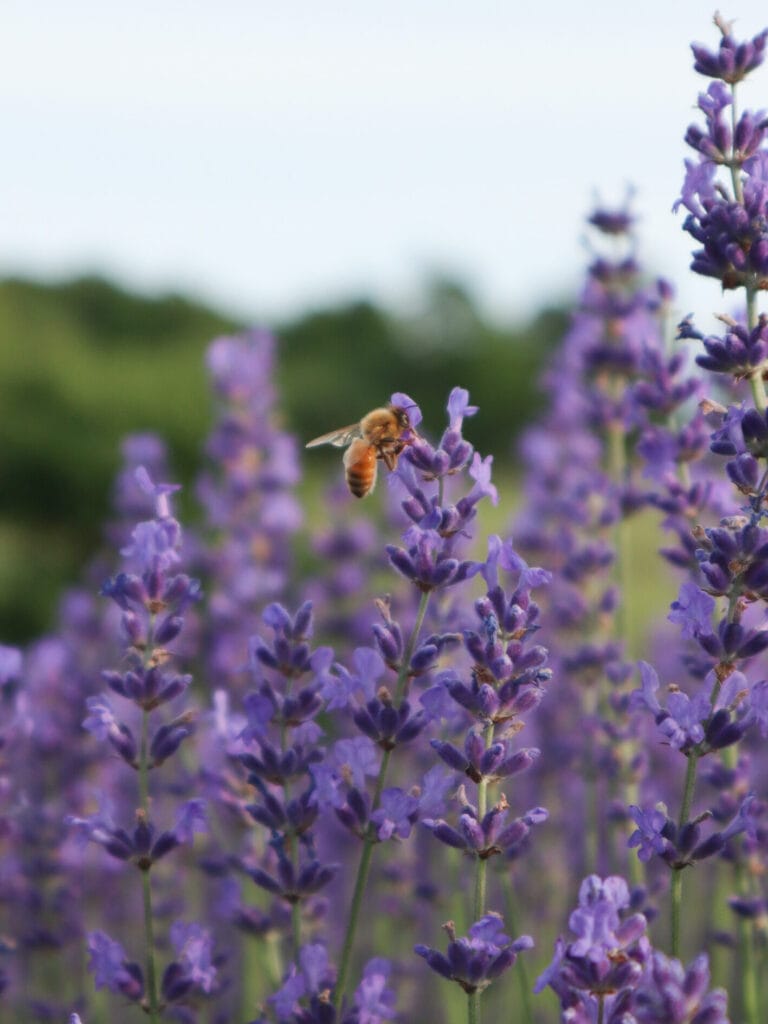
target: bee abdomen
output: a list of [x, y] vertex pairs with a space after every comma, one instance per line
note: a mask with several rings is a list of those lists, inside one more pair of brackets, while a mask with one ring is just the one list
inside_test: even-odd
[[372, 479], [369, 474], [362, 474], [347, 472], [347, 482], [351, 493], [356, 497], [361, 498], [366, 496], [371, 489]]
[[363, 498], [373, 490], [376, 478], [376, 454], [375, 449], [363, 440], [357, 440], [348, 448], [344, 458], [347, 484], [351, 493], [358, 498]]

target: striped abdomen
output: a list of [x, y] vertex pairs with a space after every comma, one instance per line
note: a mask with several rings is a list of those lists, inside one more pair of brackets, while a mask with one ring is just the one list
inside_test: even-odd
[[350, 492], [358, 498], [363, 498], [372, 491], [375, 485], [377, 469], [376, 449], [364, 439], [360, 438], [353, 441], [345, 451], [343, 460], [346, 472], [346, 479]]

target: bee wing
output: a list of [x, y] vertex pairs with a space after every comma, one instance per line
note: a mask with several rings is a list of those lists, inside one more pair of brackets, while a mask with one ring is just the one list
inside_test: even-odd
[[329, 444], [338, 447], [346, 447], [355, 439], [362, 437], [359, 423], [343, 427], [320, 436], [312, 440], [305, 445], [307, 449], [325, 444]]

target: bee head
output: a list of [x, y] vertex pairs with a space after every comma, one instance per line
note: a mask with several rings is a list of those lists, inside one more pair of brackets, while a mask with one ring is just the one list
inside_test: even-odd
[[410, 428], [410, 420], [406, 409], [401, 407], [392, 407], [392, 411], [397, 421], [398, 426], [401, 431], [404, 431]]

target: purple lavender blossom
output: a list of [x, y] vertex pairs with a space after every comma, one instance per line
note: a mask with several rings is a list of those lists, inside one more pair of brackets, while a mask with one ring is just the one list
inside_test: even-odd
[[530, 936], [524, 935], [513, 941], [504, 932], [504, 925], [500, 915], [491, 912], [472, 925], [467, 938], [457, 938], [455, 928], [451, 921], [442, 926], [450, 940], [445, 954], [433, 948], [420, 944], [414, 947], [414, 952], [425, 959], [432, 970], [449, 980], [457, 982], [468, 995], [483, 990], [513, 965], [521, 951], [533, 948], [534, 943]]
[[626, 881], [617, 875], [603, 879], [592, 875], [583, 880], [579, 894], [579, 907], [570, 915], [569, 924], [577, 939], [567, 943], [561, 937], [556, 943], [554, 959], [537, 981], [533, 991], [540, 992], [547, 986], [552, 987], [560, 998], [563, 1009], [584, 1003], [579, 993], [585, 992], [600, 997], [618, 995], [624, 1001], [627, 997], [620, 994], [637, 986], [650, 952], [650, 946], [645, 935], [647, 923], [643, 914], [627, 914], [630, 907], [630, 893]]
[[138, 1001], [143, 997], [144, 987], [141, 969], [137, 964], [129, 962], [122, 946], [103, 932], [97, 931], [88, 935], [88, 947], [90, 956], [89, 969], [94, 975], [94, 983], [97, 990], [104, 987], [133, 1001]]
[[639, 1024], [729, 1024], [727, 1013], [727, 996], [724, 990], [718, 989], [708, 992], [709, 982], [709, 969], [707, 955], [701, 954], [686, 968], [677, 960], [667, 958], [663, 953], [654, 950], [646, 963], [643, 977], [632, 995], [631, 1010]]
[[164, 993], [168, 999], [178, 998], [183, 994], [187, 999], [193, 988], [207, 995], [214, 991], [217, 982], [217, 969], [214, 964], [212, 953], [212, 938], [210, 932], [196, 923], [177, 921], [170, 928], [170, 940], [176, 952], [176, 961], [166, 969], [163, 982]]
[[751, 40], [739, 44], [731, 33], [731, 24], [725, 21], [720, 15], [716, 15], [714, 20], [722, 36], [717, 52], [709, 50], [702, 44], [695, 43], [691, 45], [695, 60], [695, 70], [701, 74], [733, 84], [739, 81], [763, 62], [768, 30], [764, 30]]
[[[694, 44], [695, 67], [700, 73], [717, 79], [699, 99], [699, 107], [705, 118], [705, 131], [694, 125], [689, 128], [686, 140], [698, 154], [698, 162], [686, 162], [687, 173], [681, 196], [675, 206], [684, 205], [689, 212], [682, 227], [702, 246], [693, 253], [692, 269], [697, 273], [719, 279], [724, 290], [743, 286], [753, 291], [766, 287], [768, 268], [768, 236], [765, 229], [767, 192], [765, 187], [764, 152], [760, 148], [767, 132], [764, 115], [742, 114], [733, 131], [721, 114], [731, 104], [734, 86], [763, 61], [767, 31], [749, 41], [737, 44], [723, 19], [715, 18], [722, 37], [718, 54]], [[734, 360], [727, 343], [711, 350], [711, 355], [722, 366]], [[728, 183], [717, 179], [716, 170], [725, 164], [732, 173]]]
[[529, 810], [522, 816], [509, 820], [507, 800], [502, 796], [487, 813], [480, 818], [476, 807], [469, 803], [462, 788], [458, 791], [462, 804], [462, 811], [456, 829], [443, 819], [424, 818], [421, 823], [432, 832], [434, 836], [446, 845], [485, 860], [497, 854], [509, 852], [520, 844], [528, 835], [532, 826], [540, 824], [547, 820], [548, 813], [544, 808], [538, 807]]
[[303, 514], [292, 491], [300, 476], [296, 440], [277, 426], [274, 383], [275, 339], [267, 330], [255, 329], [240, 335], [220, 337], [211, 343], [206, 359], [211, 382], [220, 402], [217, 420], [206, 447], [213, 464], [199, 478], [197, 489], [216, 539], [200, 549], [201, 566], [207, 577], [210, 597], [204, 637], [205, 655], [213, 678], [241, 689], [248, 639], [256, 626], [253, 608], [262, 602], [279, 598], [286, 587], [290, 562], [290, 539], [300, 526]]
[[194, 987], [210, 994], [213, 983], [203, 963], [207, 947], [201, 927], [192, 924], [174, 933], [187, 951], [166, 967], [158, 991], [152, 925], [152, 894], [148, 875], [157, 862], [207, 828], [204, 802], [197, 797], [182, 803], [177, 809], [175, 827], [162, 830], [151, 820], [149, 810], [149, 769], [157, 769], [177, 752], [181, 744], [194, 731], [195, 713], [189, 709], [176, 711], [172, 718], [153, 718], [154, 730], [150, 730], [149, 719], [184, 694], [191, 680], [168, 670], [172, 655], [169, 647], [183, 630], [185, 609], [199, 597], [199, 584], [178, 570], [181, 560], [182, 530], [172, 513], [170, 497], [178, 488], [173, 484], [155, 483], [143, 466], [134, 473], [139, 489], [154, 502], [154, 518], [137, 524], [122, 551], [126, 569], [107, 581], [101, 592], [112, 599], [119, 609], [126, 670], [104, 672], [104, 679], [133, 714], [133, 727], [102, 697], [89, 698], [85, 728], [98, 738], [107, 740], [138, 775], [138, 797], [133, 828], [114, 823], [108, 800], [102, 800], [102, 810], [88, 817], [69, 816], [69, 824], [82, 836], [103, 847], [113, 858], [132, 863], [140, 872], [144, 892], [145, 972], [128, 962], [119, 944], [96, 932], [91, 941], [92, 961], [98, 987], [103, 985], [136, 999], [143, 997], [145, 983], [148, 1012], [156, 1019], [161, 999], [183, 1004]]

